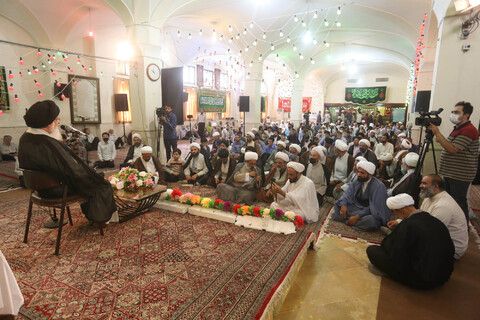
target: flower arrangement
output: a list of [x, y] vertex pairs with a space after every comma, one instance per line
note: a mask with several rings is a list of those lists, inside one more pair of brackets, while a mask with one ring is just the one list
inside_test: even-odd
[[133, 192], [141, 188], [154, 188], [155, 184], [151, 174], [144, 171], [140, 172], [136, 169], [127, 167], [121, 169], [118, 173], [108, 178], [109, 182], [118, 189], [124, 189], [127, 191]]

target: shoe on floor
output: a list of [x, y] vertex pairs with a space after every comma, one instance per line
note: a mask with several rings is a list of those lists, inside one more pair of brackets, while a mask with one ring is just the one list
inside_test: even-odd
[[372, 273], [379, 276], [382, 276], [386, 277], [387, 275], [387, 274], [383, 272], [376, 267], [372, 264], [369, 264], [368, 266], [368, 270]]

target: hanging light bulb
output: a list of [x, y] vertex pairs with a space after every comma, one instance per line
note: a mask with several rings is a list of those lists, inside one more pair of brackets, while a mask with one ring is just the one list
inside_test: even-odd
[[42, 61], [42, 68], [46, 68], [46, 66]]
[[318, 42], [316, 39], [313, 39], [313, 43], [315, 46]]
[[236, 36], [236, 39], [239, 39], [240, 35], [240, 34], [239, 32]]
[[304, 43], [309, 44], [311, 43], [312, 39], [310, 31], [307, 28], [307, 31], [304, 36], [303, 39]]
[[38, 94], [40, 98], [43, 98], [44, 96], [40, 90], [38, 90]]
[[192, 39], [192, 37], [191, 33], [189, 33], [188, 38], [188, 39]]
[[276, 54], [276, 61], [279, 61], [279, 54]]
[[229, 24], [228, 29], [231, 33], [232, 31], [233, 30], [231, 25], [230, 26]]
[[30, 75], [32, 74], [30, 70], [31, 69], [27, 69], [27, 74]]
[[231, 43], [233, 42], [233, 37], [231, 37], [228, 42]]
[[50, 69], [52, 76], [56, 76], [56, 72], [52, 69]]
[[18, 95], [16, 93], [15, 96], [14, 101], [18, 103], [19, 101]]
[[258, 60], [261, 61], [262, 61], [262, 54], [260, 54]]
[[257, 39], [255, 39], [253, 43], [253, 46], [256, 46], [257, 44]]
[[40, 87], [40, 83], [36, 80], [34, 80], [35, 86]]
[[324, 43], [325, 47], [329, 47], [330, 45], [328, 42], [324, 41]]
[[251, 68], [253, 65], [253, 60], [252, 60], [249, 65]]
[[249, 26], [251, 28], [253, 28], [254, 25], [252, 21]]
[[14, 74], [13, 76], [11, 69], [9, 72], [8, 78], [10, 79], [14, 78]]
[[266, 39], [267, 37], [265, 32], [264, 32], [262, 37], [264, 38], [262, 39]]
[[311, 63], [312, 65], [315, 64], [315, 60], [312, 59], [314, 58], [310, 58]]
[[81, 56], [77, 55], [77, 63], [80, 63], [81, 61], [80, 57]]
[[297, 22], [298, 22], [298, 19], [296, 15], [294, 15], [294, 21]]
[[203, 32], [202, 33], [202, 29], [199, 30], [199, 35], [201, 36]]
[[299, 75], [297, 71], [295, 71], [295, 77], [298, 78], [299, 78]]
[[245, 49], [246, 52], [248, 52], [249, 48], [248, 44], [247, 47]]
[[296, 44], [293, 44], [293, 50], [296, 51], [297, 49], [298, 48], [294, 45]]
[[287, 37], [287, 43], [290, 43], [291, 41], [290, 37], [288, 35]]
[[246, 78], [249, 79], [250, 75], [250, 71], [249, 74], [248, 72]]
[[42, 54], [40, 50], [41, 49], [38, 49], [37, 54], [37, 56], [42, 56]]
[[318, 14], [316, 10], [313, 16], [314, 19], [317, 19], [318, 18]]
[[20, 65], [24, 65], [24, 62], [21, 56], [19, 59], [19, 63]]
[[22, 79], [23, 77], [23, 76], [22, 72], [19, 72], [19, 75]]
[[34, 65], [33, 67], [33, 72], [36, 74], [38, 74], [38, 70]]
[[223, 33], [220, 37], [220, 41], [223, 41], [224, 38]]
[[243, 33], [245, 36], [247, 33], [247, 29], [245, 27]]
[[340, 15], [341, 13], [341, 7], [339, 6], [337, 10], [337, 15]]
[[53, 61], [54, 60], [54, 56], [53, 58], [50, 54], [47, 54], [48, 58], [49, 61]]
[[306, 27], [306, 23], [302, 20], [301, 22], [303, 27]]
[[327, 28], [329, 24], [327, 20], [325, 18], [324, 20], [324, 24]]
[[275, 48], [273, 42], [271, 45], [271, 50], [274, 50]]
[[181, 34], [180, 31], [177, 31], [177, 37], [180, 38], [181, 38]]
[[13, 91], [14, 90], [13, 83], [10, 83], [9, 87], [8, 88], [9, 91]]
[[341, 23], [340, 22], [336, 22], [336, 27], [341, 27]]
[[300, 52], [299, 55], [300, 60], [303, 60], [304, 58], [302, 54]]

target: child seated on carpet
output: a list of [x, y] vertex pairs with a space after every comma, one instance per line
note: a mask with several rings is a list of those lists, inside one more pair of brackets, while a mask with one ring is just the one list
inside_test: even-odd
[[173, 152], [173, 156], [168, 161], [166, 166], [165, 167], [165, 173], [166, 181], [169, 182], [177, 182], [183, 180], [185, 180], [185, 176], [183, 170], [183, 166], [185, 165], [185, 161], [181, 156], [181, 150], [177, 149], [176, 148]]

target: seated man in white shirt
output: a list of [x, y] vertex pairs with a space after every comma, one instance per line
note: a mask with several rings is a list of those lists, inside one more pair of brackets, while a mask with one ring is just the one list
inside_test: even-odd
[[334, 159], [333, 169], [331, 173], [329, 185], [330, 186], [327, 194], [332, 194], [334, 189], [337, 189], [337, 191], [340, 191], [343, 184], [347, 182], [347, 178], [353, 169], [355, 159], [347, 152], [348, 148], [347, 144], [341, 140], [335, 140], [335, 152], [337, 156]]
[[389, 137], [388, 133], [384, 133], [381, 138], [380, 143], [377, 144], [375, 148], [375, 154], [378, 160], [381, 154], [393, 154], [394, 152], [394, 147], [389, 141], [388, 143]]
[[145, 146], [141, 148], [141, 157], [136, 160], [133, 165], [134, 168], [141, 172], [143, 171], [151, 174], [156, 184], [166, 185], [165, 176], [158, 158], [152, 155], [152, 148], [149, 146]]
[[109, 141], [109, 133], [105, 131], [102, 135], [102, 141], [98, 143], [97, 150], [99, 160], [94, 163], [94, 168], [114, 168], [114, 162], [116, 155], [116, 151], [115, 146], [113, 142]]
[[190, 146], [191, 153], [190, 157], [186, 161], [186, 166], [184, 170], [184, 173], [186, 177], [187, 182], [196, 185], [205, 184], [207, 180], [209, 170], [206, 164], [204, 156], [200, 152], [200, 145], [197, 143], [191, 143]]
[[306, 173], [306, 177], [312, 180], [315, 186], [318, 205], [320, 207], [323, 203], [323, 198], [326, 192], [328, 183], [328, 172], [326, 168], [325, 164], [322, 164], [322, 160], [325, 156], [323, 151], [320, 147], [316, 147], [312, 149], [310, 156], [309, 162]]
[[[429, 213], [444, 223], [449, 232], [455, 248], [454, 258], [459, 259], [463, 256], [467, 249], [468, 245], [468, 229], [466, 220], [463, 211], [458, 204], [445, 190], [445, 185], [441, 177], [437, 175], [432, 174], [424, 177], [421, 182], [420, 187], [420, 197], [424, 199], [420, 209], [421, 210]], [[388, 222], [388, 226], [391, 230], [395, 228], [401, 220], [399, 219]]]
[[302, 175], [302, 173], [305, 169], [303, 164], [296, 162], [289, 162], [287, 165], [287, 176], [288, 180], [283, 188], [282, 188], [275, 183], [272, 184], [272, 190], [276, 201], [271, 204], [271, 208], [276, 209], [280, 209], [284, 211], [292, 211], [297, 215], [301, 216], [306, 223], [312, 223], [318, 221], [319, 215], [319, 207], [316, 193], [315, 184], [308, 178]]

